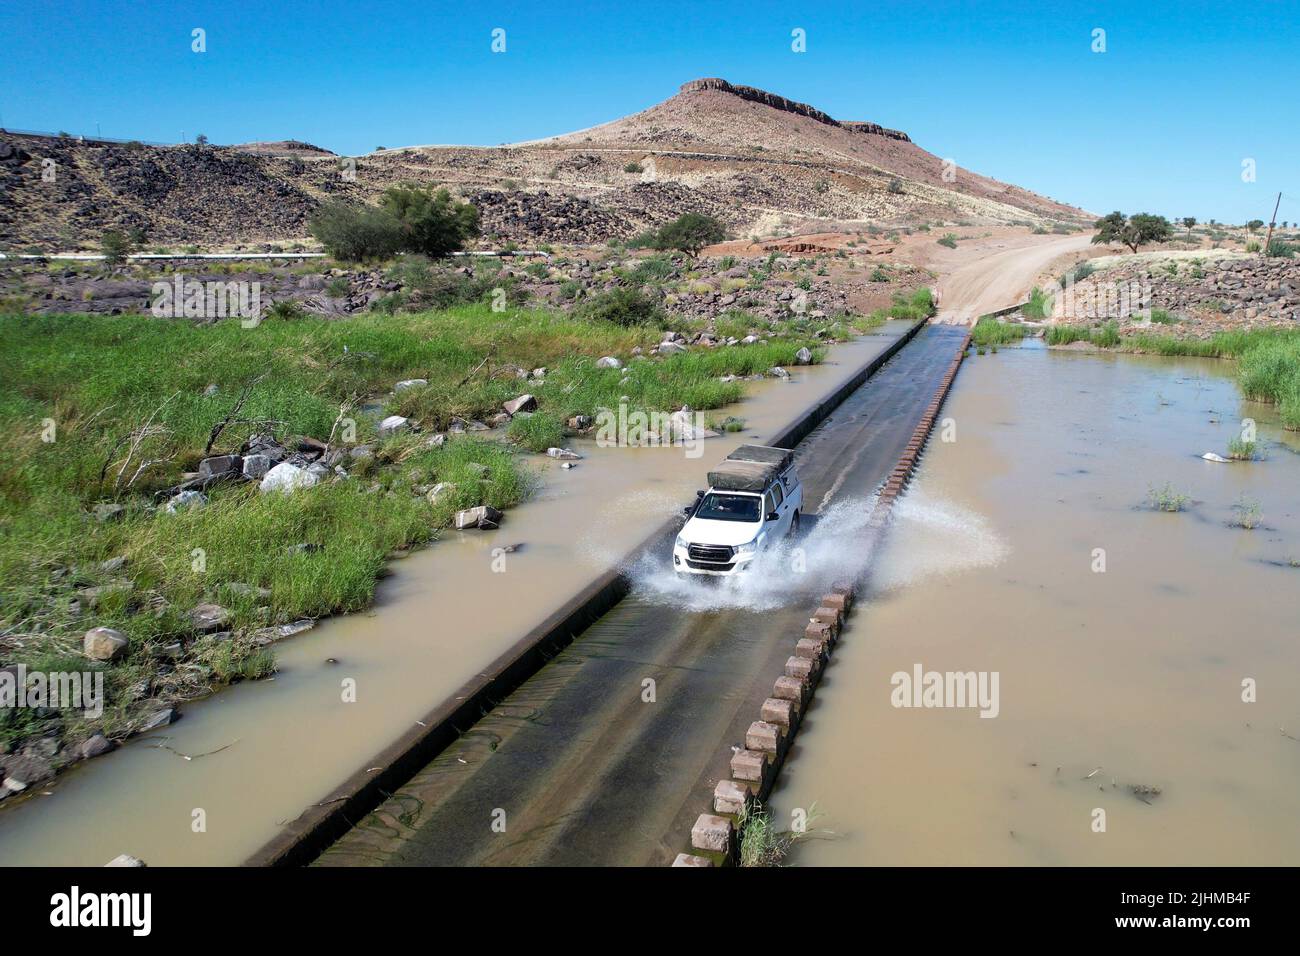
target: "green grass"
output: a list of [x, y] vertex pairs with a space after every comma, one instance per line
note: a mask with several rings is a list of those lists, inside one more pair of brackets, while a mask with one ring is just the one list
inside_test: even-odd
[[1152, 509], [1169, 513], [1183, 512], [1190, 500], [1189, 496], [1177, 491], [1169, 482], [1160, 487], [1150, 486], [1148, 492], [1148, 504]]
[[972, 342], [977, 348], [1018, 343], [1030, 332], [1024, 325], [1002, 322], [992, 316], [982, 316], [976, 323], [972, 330]]
[[1102, 348], [1115, 348], [1121, 343], [1117, 322], [1112, 321], [1096, 326], [1065, 324], [1051, 325], [1046, 329], [1045, 340], [1049, 346], [1065, 346], [1077, 341], [1085, 341]]
[[1051, 311], [1053, 302], [1052, 296], [1036, 286], [1031, 290], [1028, 302], [1021, 309], [1022, 315], [1027, 319], [1033, 321], [1040, 321], [1048, 317]]
[[1241, 460], [1246, 461], [1255, 460], [1258, 456], [1257, 445], [1255, 441], [1247, 440], [1235, 435], [1228, 443], [1228, 457], [1234, 460]]
[[[125, 733], [136, 710], [125, 689], [144, 679], [170, 700], [195, 696], [217, 683], [266, 675], [274, 668], [274, 657], [243, 636], [257, 626], [362, 609], [370, 603], [389, 552], [427, 542], [461, 509], [485, 503], [506, 510], [527, 495], [531, 479], [516, 446], [536, 451], [562, 443], [564, 419], [627, 401], [646, 410], [717, 408], [742, 398], [743, 383], [718, 381], [723, 376], [763, 373], [773, 365], [790, 364], [806, 344], [820, 361], [812, 320], [790, 321], [768, 342], [745, 346], [702, 348], [663, 358], [629, 358], [660, 339], [658, 328], [539, 310], [494, 311], [483, 303], [436, 312], [360, 315], [338, 320], [271, 317], [249, 330], [234, 319], [203, 326], [145, 316], [0, 315], [0, 569], [0, 663], [79, 659], [81, 635], [92, 625], [116, 627], [131, 639], [128, 656], [107, 669], [109, 707], [101, 726], [109, 733]], [[372, 457], [341, 461], [351, 477], [288, 495], [261, 495], [253, 484], [217, 485], [204, 508], [173, 515], [155, 511], [156, 495], [196, 469], [216, 423], [236, 412], [237, 416], [212, 445], [212, 454], [236, 450], [255, 431], [328, 439], [340, 413], [356, 421], [356, 441], [374, 444]], [[536, 394], [540, 411], [510, 423], [510, 443], [464, 436], [430, 448], [426, 435], [456, 418], [486, 418], [524, 390]], [[235, 638], [220, 645], [195, 637], [185, 612], [206, 599], [230, 608]], [[417, 420], [424, 430], [376, 442], [376, 415], [356, 411], [367, 400]], [[79, 589], [119, 581], [130, 585], [95, 608], [71, 609]], [[179, 640], [185, 645], [185, 667], [164, 665], [152, 651]], [[115, 500], [127, 509], [120, 520], [100, 524], [91, 514], [95, 504]], [[270, 599], [245, 598], [222, 589], [231, 582], [270, 590]], [[514, 370], [547, 366], [546, 382], [522, 381]], [[622, 370], [595, 368], [595, 359], [612, 353], [628, 362]], [[425, 378], [429, 385], [390, 394], [394, 381]], [[430, 503], [423, 489], [445, 481], [454, 487]], [[6, 717], [0, 732], [10, 741], [27, 732]], [[101, 572], [100, 563], [115, 556], [128, 559], [119, 572]], [[147, 424], [149, 432], [128, 459], [129, 437]]]
[[893, 298], [893, 303], [888, 309], [877, 309], [870, 315], [870, 320], [877, 324], [889, 319], [916, 321], [933, 316], [936, 310], [931, 289], [923, 287], [908, 295], [896, 293]]

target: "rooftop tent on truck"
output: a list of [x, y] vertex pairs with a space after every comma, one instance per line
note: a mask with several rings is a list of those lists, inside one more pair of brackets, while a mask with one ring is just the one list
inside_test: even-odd
[[716, 490], [739, 491], [762, 493], [778, 475], [790, 467], [793, 462], [793, 454], [791, 450], [758, 445], [742, 445], [736, 449], [713, 470], [708, 473], [708, 484]]

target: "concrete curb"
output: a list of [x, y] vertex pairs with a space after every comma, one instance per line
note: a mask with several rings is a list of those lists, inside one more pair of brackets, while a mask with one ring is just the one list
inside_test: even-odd
[[[309, 807], [242, 863], [246, 866], [298, 866], [307, 865], [359, 820], [384, 801], [497, 704], [527, 680], [628, 593], [631, 583], [626, 571], [648, 552], [665, 553], [682, 520], [674, 516], [663, 523], [622, 559], [619, 565], [598, 577], [520, 639], [450, 697], [421, 717], [420, 722], [367, 762], [318, 803]], [[928, 324], [925, 318], [917, 322], [822, 401], [804, 411], [768, 441], [775, 447], [793, 448]]]
[[[759, 718], [746, 731], [744, 749], [735, 752], [730, 761], [732, 779], [719, 781], [712, 794], [710, 811], [700, 814], [691, 830], [689, 851], [677, 854], [671, 866], [702, 867], [737, 865], [746, 815], [754, 803], [766, 803], [804, 714], [854, 603], [856, 582], [839, 582], [821, 598], [784, 668], [784, 673], [776, 678], [771, 696], [760, 707]], [[868, 522], [867, 536], [877, 538], [882, 532], [895, 502], [910, 480], [972, 339], [968, 331], [896, 465], [883, 484]]]

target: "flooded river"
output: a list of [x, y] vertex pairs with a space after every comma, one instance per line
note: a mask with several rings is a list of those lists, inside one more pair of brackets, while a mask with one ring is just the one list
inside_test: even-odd
[[[692, 499], [709, 466], [744, 441], [765, 440], [842, 383], [907, 329], [907, 323], [890, 323], [870, 336], [833, 348], [825, 366], [791, 369], [792, 380], [753, 383], [748, 400], [728, 411], [745, 418], [747, 429], [704, 442], [702, 458], [688, 459], [681, 449], [600, 449], [591, 442], [572, 443], [586, 458], [570, 471], [539, 458], [540, 487], [533, 499], [510, 511], [500, 531], [447, 534], [434, 545], [394, 564], [371, 612], [333, 619], [276, 647], [280, 670], [275, 680], [240, 685], [184, 708], [184, 718], [161, 735], [131, 743], [54, 781], [48, 793], [0, 811], [0, 864], [100, 864], [127, 852], [153, 865], [238, 864], [395, 739], [599, 574], [613, 565], [665, 519]], [[356, 703], [342, 702], [343, 679], [356, 680]], [[513, 543], [523, 547], [500, 560], [492, 551]], [[207, 828], [195, 833], [194, 810], [203, 809]], [[203, 754], [227, 748], [189, 761], [176, 754]]]
[[[1270, 408], [1242, 401], [1228, 363], [1050, 351], [1034, 343], [968, 360], [942, 413], [955, 421], [955, 442], [933, 441], [878, 560], [870, 597], [860, 605], [818, 692], [772, 802], [780, 820], [816, 805], [815, 835], [797, 846], [791, 861], [800, 865], [1021, 864], [1295, 865], [1300, 856], [1300, 579], [1300, 549], [1300, 439], [1280, 429]], [[924, 671], [997, 674], [995, 706], [984, 708], [896, 706], [894, 674]], [[1218, 465], [1198, 458], [1209, 450], [1224, 455], [1244, 416], [1257, 419], [1264, 461]], [[1149, 488], [1166, 486], [1190, 497], [1185, 511], [1166, 514], [1148, 507]], [[1233, 525], [1242, 517], [1259, 521], [1253, 531]]]

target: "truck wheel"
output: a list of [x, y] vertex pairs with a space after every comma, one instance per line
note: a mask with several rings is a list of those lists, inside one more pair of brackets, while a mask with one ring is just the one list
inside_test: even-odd
[[793, 516], [788, 536], [792, 538], [798, 535], [800, 526], [800, 514], [797, 510]]

